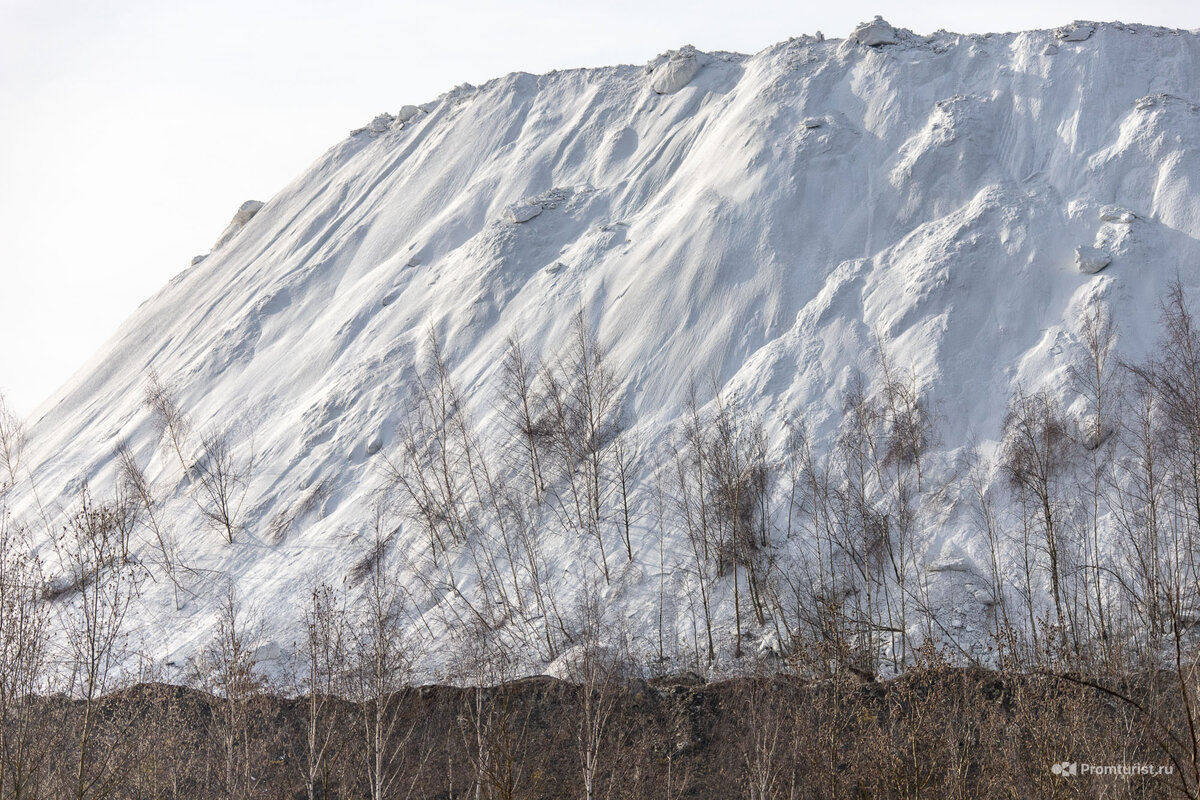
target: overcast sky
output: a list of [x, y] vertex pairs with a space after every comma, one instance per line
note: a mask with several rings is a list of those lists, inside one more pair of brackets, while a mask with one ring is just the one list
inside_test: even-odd
[[462, 82], [480, 83], [508, 72], [645, 62], [666, 49], [690, 43], [702, 49], [753, 52], [790, 36], [822, 30], [828, 37], [843, 37], [859, 22], [881, 13], [893, 23], [925, 34], [939, 28], [968, 32], [1006, 31], [1055, 26], [1080, 18], [1200, 28], [1200, 2], [893, 2], [615, 1], [586, 3], [492, 2], [266, 2], [217, 0], [201, 3], [34, 0], [0, 0], [0, 381], [0, 389], [17, 412], [27, 415], [91, 356], [138, 304], [210, 246], [243, 199], [267, 200], [327, 148], [383, 110], [426, 101]]

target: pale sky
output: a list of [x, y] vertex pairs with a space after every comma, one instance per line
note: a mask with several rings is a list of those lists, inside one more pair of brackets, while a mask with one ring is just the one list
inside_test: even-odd
[[504, 73], [645, 62], [660, 52], [689, 43], [705, 50], [752, 52], [789, 37], [821, 30], [830, 37], [844, 37], [857, 23], [881, 14], [894, 24], [926, 34], [940, 28], [970, 33], [1054, 27], [1076, 19], [1111, 20], [1200, 29], [1200, 2], [949, 2], [799, 2], [618, 0], [614, 2], [343, 2], [220, 0], [198, 3], [98, 0], [0, 0], [0, 359], [0, 390], [17, 413], [28, 414], [81, 366], [140, 303], [211, 245], [243, 199], [267, 200], [329, 147], [380, 112], [427, 101], [463, 81], [478, 84]]

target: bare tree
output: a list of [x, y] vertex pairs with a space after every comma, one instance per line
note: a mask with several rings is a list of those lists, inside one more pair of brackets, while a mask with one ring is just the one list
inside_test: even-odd
[[541, 379], [549, 422], [558, 477], [553, 505], [564, 528], [596, 541], [602, 571], [607, 582], [611, 578], [605, 541], [608, 504], [613, 488], [610, 441], [618, 432], [618, 383], [603, 348], [580, 310], [574, 318], [567, 347], [555, 363], [542, 365]]
[[[680, 520], [687, 537], [692, 566], [704, 619], [705, 649], [709, 663], [715, 661], [714, 620], [711, 596], [716, 563], [715, 522], [709, 490], [706, 424], [702, 417], [693, 386], [689, 394], [688, 413], [681, 432], [681, 440], [672, 443], [675, 492], [674, 497], [675, 513]], [[697, 661], [699, 658], [699, 642], [697, 642]]]
[[502, 367], [502, 404], [507, 422], [518, 437], [524, 452], [528, 480], [535, 502], [540, 502], [546, 490], [542, 467], [545, 443], [551, 432], [542, 418], [541, 399], [535, 385], [538, 368], [527, 356], [521, 339], [514, 333], [508, 339]]
[[1086, 579], [1091, 585], [1086, 597], [1089, 611], [1094, 601], [1094, 614], [1089, 612], [1089, 620], [1093, 625], [1101, 646], [1106, 650], [1110, 638], [1105, 587], [1111, 568], [1107, 566], [1102, 540], [1101, 519], [1107, 470], [1113, 458], [1110, 436], [1115, 429], [1111, 419], [1116, 391], [1117, 364], [1115, 350], [1117, 332], [1116, 325], [1109, 311], [1099, 300], [1094, 299], [1084, 308], [1077, 333], [1082, 349], [1082, 359], [1071, 367], [1071, 376], [1077, 392], [1087, 400], [1088, 411], [1081, 439], [1090, 456], [1086, 504], [1087, 534], [1085, 541], [1087, 568]]
[[1131, 367], [1136, 375], [1154, 389], [1160, 409], [1170, 423], [1169, 431], [1173, 434], [1170, 451], [1173, 457], [1173, 469], [1181, 483], [1181, 499], [1186, 503], [1193, 525], [1200, 525], [1200, 332], [1191, 313], [1187, 294], [1177, 279], [1170, 287], [1162, 308], [1163, 335], [1158, 357], [1150, 360], [1146, 365]]
[[1170, 531], [1173, 526], [1169, 496], [1169, 460], [1164, 452], [1165, 442], [1156, 396], [1152, 385], [1136, 379], [1122, 422], [1118, 468], [1110, 479], [1109, 508], [1120, 538], [1126, 568], [1111, 573], [1119, 582], [1127, 605], [1140, 619], [1140, 627], [1147, 637], [1146, 657], [1153, 659], [1160, 653], [1169, 618], [1166, 607], [1169, 600], [1167, 593]]
[[766, 665], [759, 663], [750, 675], [740, 680], [736, 687], [734, 717], [738, 725], [737, 748], [749, 800], [772, 800], [786, 796], [783, 789], [796, 779], [788, 780], [788, 748], [791, 743], [789, 717], [797, 712], [786, 701], [790, 699], [790, 687], [785, 677], [778, 675]]
[[883, 380], [882, 391], [885, 414], [885, 459], [896, 468], [896, 486], [903, 487], [905, 483], [904, 468], [911, 466], [915, 473], [915, 491], [922, 491], [924, 474], [923, 463], [928, 450], [937, 444], [937, 429], [927, 399], [921, 390], [918, 378], [913, 372], [897, 370], [892, 364], [886, 352], [886, 343], [882, 335], [876, 334], [877, 357]]
[[464, 544], [470, 536], [472, 524], [468, 497], [471, 473], [470, 454], [463, 451], [460, 432], [469, 428], [458, 387], [451, 380], [450, 369], [444, 358], [440, 340], [431, 328], [426, 338], [429, 362], [428, 368], [417, 369], [414, 396], [409, 400], [406, 419], [401, 428], [401, 452], [397, 460], [388, 459], [390, 479], [403, 495], [407, 514], [424, 528], [435, 563], [450, 547]]
[[605, 758], [614, 747], [609, 727], [614, 724], [630, 661], [626, 639], [620, 627], [605, 612], [599, 592], [593, 587], [586, 591], [580, 603], [578, 643], [567, 659], [567, 679], [575, 683], [578, 694], [576, 705], [576, 740], [585, 800], [596, 800], [601, 767]]
[[335, 743], [335, 737], [346, 724], [337, 710], [337, 695], [345, 686], [348, 655], [347, 611], [341, 599], [330, 586], [321, 583], [312, 589], [309, 605], [305, 613], [305, 635], [301, 649], [303, 674], [302, 686], [307, 702], [304, 782], [308, 800], [316, 800], [327, 795], [331, 784], [328, 754]]
[[851, 613], [848, 623], [856, 654], [852, 668], [874, 675], [878, 672], [883, 637], [902, 632], [888, 624], [892, 621], [891, 596], [886, 578], [888, 555], [892, 548], [892, 520], [884, 503], [884, 413], [859, 377], [843, 394], [843, 422], [831, 457], [833, 470], [842, 478], [833, 484], [830, 495], [831, 525], [830, 548], [835, 570], [849, 575], [847, 603], [838, 601], [830, 609], [846, 607]]
[[846, 599], [853, 594], [853, 574], [846, 566], [842, 553], [839, 493], [832, 474], [839, 468], [818, 456], [804, 424], [792, 426], [788, 444], [789, 472], [794, 485], [789, 513], [796, 513], [801, 552], [792, 569], [776, 573], [788, 586], [790, 606], [796, 622], [791, 642], [794, 657], [804, 662], [807, 669], [826, 677], [838, 677], [843, 668], [854, 662], [852, 620]]
[[148, 370], [143, 396], [144, 404], [150, 412], [161, 440], [177, 460], [185, 475], [190, 475], [190, 465], [188, 456], [191, 428], [190, 422], [180, 407], [174, 396], [162, 381], [156, 371]]
[[717, 535], [718, 571], [732, 570], [735, 626], [735, 657], [742, 656], [741, 573], [745, 569], [749, 591], [759, 625], [765, 622], [764, 608], [758, 593], [755, 553], [766, 542], [766, 527], [758, 515], [767, 503], [767, 473], [765, 461], [766, 441], [759, 419], [744, 420], [746, 413], [717, 393], [715, 400], [716, 411], [706, 426], [707, 473], [711, 482], [708, 494], [711, 498]]
[[616, 436], [612, 444], [614, 474], [619, 502], [619, 525], [622, 532], [628, 560], [631, 564], [634, 560], [634, 555], [631, 537], [631, 529], [635, 520], [634, 503], [635, 482], [640, 448], [640, 437], [635, 429], [626, 429]]
[[118, 485], [127, 501], [136, 504], [137, 514], [127, 514], [139, 520], [152, 536], [152, 545], [157, 553], [163, 570], [173, 585], [175, 609], [179, 610], [182, 606], [180, 593], [183, 588], [181, 572], [186, 570], [178, 551], [178, 543], [172, 527], [167, 520], [153, 486], [138, 463], [131, 447], [125, 442], [118, 447], [117, 455], [119, 467]]
[[526, 779], [526, 739], [530, 720], [531, 706], [521, 702], [519, 686], [513, 683], [516, 666], [512, 650], [484, 626], [469, 623], [459, 631], [460, 643], [458, 654], [459, 677], [468, 685], [463, 697], [463, 708], [457, 720], [470, 769], [470, 794], [477, 800], [515, 800]]
[[1005, 431], [1002, 466], [1020, 501], [1032, 514], [1041, 533], [1042, 550], [1048, 560], [1049, 583], [1060, 641], [1066, 645], [1070, 621], [1064, 604], [1065, 526], [1063, 518], [1066, 506], [1064, 499], [1068, 474], [1074, 458], [1074, 446], [1068, 425], [1057, 401], [1044, 391], [1031, 394], [1018, 390], [1011, 402], [1004, 426]]
[[885, 506], [891, 523], [888, 537], [884, 544], [897, 599], [893, 602], [889, 592], [886, 605], [890, 611], [898, 605], [898, 619], [892, 618], [889, 623], [900, 630], [900, 652], [893, 664], [899, 668], [908, 658], [908, 608], [910, 596], [920, 592], [911, 585], [915, 568], [917, 539], [919, 528], [920, 494], [925, 486], [927, 451], [937, 443], [936, 423], [917, 375], [910, 370], [900, 370], [892, 365], [882, 336], [876, 335], [879, 366], [883, 377], [882, 398], [884, 465], [892, 468], [878, 473]]
[[262, 755], [259, 751], [262, 742], [253, 736], [252, 702], [263, 692], [265, 682], [258, 660], [258, 650], [261, 643], [261, 617], [253, 611], [247, 611], [231, 583], [219, 603], [214, 637], [193, 664], [199, 686], [213, 696], [215, 706], [212, 723], [220, 743], [223, 757], [223, 789], [228, 797], [236, 800], [253, 796], [256, 767], [261, 765]]
[[1015, 633], [1015, 627], [1009, 613], [1009, 606], [1006, 588], [1008, 582], [1004, 535], [997, 501], [990, 483], [992, 464], [986, 460], [977, 447], [973, 447], [962, 470], [966, 476], [979, 526], [984, 536], [987, 546], [991, 601], [997, 634], [1001, 641], [1011, 641]]
[[11, 493], [18, 483], [26, 439], [25, 431], [19, 419], [11, 413], [0, 395], [0, 795], [17, 799], [35, 797], [45, 755], [45, 725], [34, 697], [47, 689], [51, 628], [50, 609], [41, 596], [44, 582], [41, 560], [36, 556], [31, 531], [11, 518], [8, 504]]
[[193, 467], [201, 497], [200, 509], [204, 517], [224, 532], [229, 544], [233, 543], [235, 533], [241, 526], [241, 511], [253, 469], [254, 457], [252, 444], [248, 453], [239, 455], [235, 450], [231, 429], [214, 429], [205, 432], [201, 437], [199, 457]]
[[[371, 800], [386, 800], [399, 791], [403, 770], [405, 750], [412, 738], [412, 727], [405, 727], [404, 690], [411, 671], [413, 648], [404, 631], [403, 606], [387, 557], [388, 529], [381, 509], [377, 509], [372, 525], [374, 556], [371, 560], [362, 603], [352, 624], [353, 636], [350, 641], [348, 684], [350, 696], [358, 705], [363, 759]], [[421, 758], [410, 776], [409, 793], [419, 776], [425, 758]]]
[[9, 490], [18, 483], [18, 472], [21, 465], [26, 442], [26, 433], [20, 421], [8, 408], [2, 395], [0, 395], [0, 495]]
[[[248, 436], [235, 425], [215, 426], [203, 431], [193, 453], [193, 431], [191, 422], [155, 371], [149, 371], [143, 401], [151, 412], [161, 439], [178, 461], [186, 479], [193, 482], [193, 498], [202, 516], [224, 533], [229, 544], [233, 544], [235, 533], [241, 525], [241, 511], [254, 467], [255, 457], [252, 431]], [[240, 447], [235, 440], [239, 436], [245, 439]]]
[[45, 748], [40, 746], [44, 732], [42, 719], [35, 697], [46, 688], [45, 678], [48, 665], [50, 626], [49, 608], [40, 595], [43, 582], [40, 560], [31, 555], [32, 545], [27, 531], [10, 522], [2, 491], [0, 493], [0, 795], [18, 800], [35, 796], [37, 780], [45, 754]]
[[126, 743], [117, 738], [97, 736], [99, 698], [112, 689], [128, 654], [126, 638], [126, 615], [138, 591], [141, 569], [123, 558], [117, 513], [111, 505], [94, 501], [85, 486], [79, 506], [57, 543], [59, 560], [65, 572], [66, 585], [61, 589], [67, 604], [61, 609], [68, 652], [68, 689], [82, 704], [82, 716], [76, 727], [73, 744], [76, 769], [69, 793], [77, 800], [109, 796], [122, 768], [127, 767], [116, 748]]

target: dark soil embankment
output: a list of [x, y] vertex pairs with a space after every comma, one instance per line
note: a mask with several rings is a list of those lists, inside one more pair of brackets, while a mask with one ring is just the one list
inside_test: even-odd
[[[333, 698], [319, 705], [314, 726], [309, 699], [260, 694], [236, 705], [190, 689], [159, 684], [140, 685], [103, 699], [83, 772], [92, 782], [87, 797], [138, 798], [304, 798], [313, 773], [313, 796], [327, 799], [369, 797], [373, 773], [383, 775], [387, 798], [584, 798], [588, 762], [596, 798], [1164, 797], [1182, 776], [1057, 776], [1050, 767], [1060, 761], [1105, 765], [1168, 764], [1155, 725], [1173, 715], [1169, 689], [1139, 691], [1155, 721], [1097, 690], [1050, 677], [1006, 677], [986, 670], [920, 669], [892, 682], [802, 680], [781, 676], [710, 683], [688, 676], [593, 689], [588, 704], [581, 686], [536, 677], [485, 690], [430, 685], [394, 695], [374, 728], [373, 708]], [[81, 704], [60, 699], [35, 700], [37, 724], [24, 730], [28, 797], [76, 796]], [[375, 760], [372, 730], [390, 730], [384, 750]]]

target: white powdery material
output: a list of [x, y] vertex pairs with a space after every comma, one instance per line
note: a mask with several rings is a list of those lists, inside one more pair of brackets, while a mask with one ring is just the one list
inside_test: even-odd
[[[653, 466], [688, 419], [689, 386], [716, 384], [779, 432], [803, 419], [815, 450], [832, 443], [843, 415], [838, 398], [850, 375], [873, 372], [878, 335], [897, 370], [918, 373], [943, 426], [929, 464], [951, 463], [971, 445], [994, 452], [1013, 386], [1049, 390], [1069, 405], [1064, 375], [1079, 355], [1079, 312], [1090, 297], [1108, 301], [1124, 342], [1153, 342], [1160, 298], [1175, 275], [1200, 292], [1200, 130], [1193, 98], [1200, 83], [1200, 35], [1139, 29], [1137, 37], [1089, 23], [1029, 34], [920, 37], [877, 20], [838, 45], [803, 38], [746, 56], [679, 50], [648, 65], [499, 78], [378, 119], [373, 143], [366, 132], [335, 145], [270, 201], [245, 203], [200, 268], [185, 271], [144, 304], [75, 377], [33, 415], [26, 458], [47, 507], [69, 508], [84, 482], [97, 494], [116, 485], [123, 441], [161, 492], [162, 513], [181, 537], [186, 599], [177, 611], [170, 579], [148, 582], [129, 619], [153, 656], [183, 664], [204, 645], [226, 579], [268, 615], [268, 635], [285, 647], [295, 639], [307, 583], [315, 574], [338, 586], [362, 560], [387, 461], [396, 461], [430, 330], [437, 330], [464, 409], [483, 421], [487, 442], [504, 438], [502, 363], [507, 337], [519, 331], [531, 359], [557, 360], [580, 311], [596, 328], [639, 450], [628, 569], [623, 540], [605, 542], [623, 561], [604, 596], [643, 644], [657, 638], [660, 610], [671, 642], [693, 629], [689, 542], [680, 528], [655, 529]], [[179, 398], [198, 434], [242, 419], [253, 434], [237, 439], [233, 455], [253, 459], [240, 533], [232, 545], [208, 528], [174, 458], [165, 458], [143, 402], [146, 369], [153, 369]], [[940, 523], [922, 545], [947, 593], [982, 591], [969, 558], [983, 551], [969, 515], [929, 497]], [[573, 609], [598, 557], [584, 539], [549, 536], [538, 541], [557, 606]], [[404, 587], [423, 620], [465, 610], [425, 580]], [[397, 526], [391, 546], [419, 566], [430, 545], [415, 524]], [[947, 608], [973, 626], [978, 603], [947, 595]], [[770, 557], [799, 557], [802, 537], [777, 538]], [[285, 543], [265, 545], [274, 520], [288, 520]], [[729, 611], [729, 579], [719, 579], [713, 607]], [[42, 513], [33, 495], [17, 499], [16, 513]], [[37, 529], [61, 530], [67, 512]], [[433, 667], [453, 656], [432, 646]], [[728, 616], [715, 620], [721, 637], [733, 627]], [[771, 518], [789, 518], [780, 498]], [[517, 479], [500, 465], [498, 483]], [[477, 589], [466, 576], [455, 591]]]

